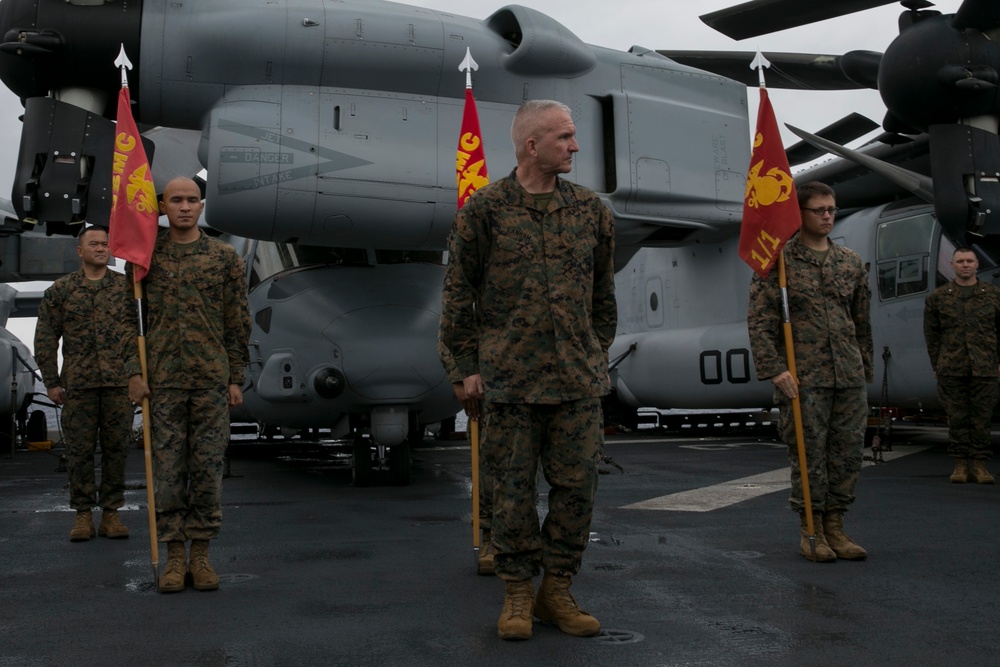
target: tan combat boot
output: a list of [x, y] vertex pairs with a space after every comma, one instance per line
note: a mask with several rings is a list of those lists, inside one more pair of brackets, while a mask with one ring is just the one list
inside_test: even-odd
[[597, 635], [600, 631], [600, 623], [590, 614], [580, 609], [574, 597], [569, 590], [571, 581], [569, 577], [546, 573], [544, 577], [536, 598], [534, 613], [540, 620], [555, 622], [561, 631], [569, 635], [584, 637]]
[[995, 484], [995, 477], [987, 471], [985, 464], [985, 460], [978, 459], [974, 459], [972, 463], [972, 468], [969, 474], [970, 479], [975, 482], [981, 484]]
[[219, 580], [208, 559], [209, 540], [194, 539], [191, 543], [189, 568], [194, 588], [201, 591], [212, 591], [219, 589]]
[[966, 483], [968, 480], [969, 467], [966, 459], [956, 459], [955, 463], [955, 467], [950, 477], [950, 483]]
[[496, 551], [491, 542], [491, 532], [484, 529], [482, 543], [477, 556], [477, 571], [479, 575], [495, 575], [495, 557]]
[[520, 640], [529, 639], [532, 635], [532, 627], [533, 623], [532, 612], [534, 591], [532, 581], [528, 579], [519, 581], [509, 581], [505, 583], [505, 596], [501, 614], [497, 624], [499, 637], [506, 640]]
[[184, 541], [169, 541], [168, 546], [168, 558], [163, 572], [160, 576], [158, 587], [159, 592], [164, 593], [180, 592], [184, 590], [187, 570], [184, 545]]
[[74, 542], [82, 541], [86, 541], [95, 536], [95, 532], [93, 523], [91, 510], [81, 510], [76, 513], [74, 526], [71, 530], [70, 536], [70, 540]]
[[867, 554], [866, 550], [857, 544], [844, 533], [844, 511], [830, 511], [823, 516], [823, 532], [827, 542], [838, 558], [850, 560], [866, 558]]
[[[823, 531], [823, 516], [818, 513], [813, 513], [815, 536], [815, 562], [831, 562], [836, 560], [837, 556], [835, 552], [830, 548]], [[801, 533], [800, 548], [800, 554], [809, 560], [813, 560], [812, 551], [810, 547], [806, 516], [804, 512], [800, 514]]]
[[126, 526], [122, 523], [117, 510], [104, 510], [102, 515], [98, 530], [98, 535], [114, 539], [129, 538], [129, 532]]

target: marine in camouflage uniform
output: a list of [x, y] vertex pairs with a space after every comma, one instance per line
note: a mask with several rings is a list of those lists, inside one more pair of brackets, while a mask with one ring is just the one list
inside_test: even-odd
[[[788, 448], [792, 487], [790, 506], [804, 516], [804, 504], [791, 398], [799, 396], [812, 511], [825, 522], [817, 526], [818, 560], [865, 557], [864, 550], [836, 547], [844, 514], [855, 499], [855, 489], [861, 467], [867, 411], [866, 384], [873, 381], [873, 347], [870, 316], [870, 285], [865, 268], [858, 254], [827, 239], [835, 212], [832, 190], [823, 184], [807, 184], [798, 191], [803, 215], [803, 229], [787, 243], [784, 250], [791, 324], [798, 382], [788, 372], [777, 269], [765, 279], [755, 274], [751, 282], [748, 319], [748, 327], [757, 377], [775, 382], [775, 402], [780, 409], [779, 431]], [[832, 522], [834, 534], [828, 549], [823, 534]], [[815, 250], [804, 242], [827, 247], [825, 251]], [[803, 556], [812, 557], [803, 543]]]
[[[34, 342], [35, 357], [50, 399], [63, 408], [61, 419], [69, 473], [70, 505], [77, 513], [70, 541], [88, 541], [95, 533], [112, 538], [128, 538], [128, 530], [122, 523], [117, 511], [124, 503], [126, 461], [133, 420], [133, 410], [128, 397], [122, 363], [123, 346], [128, 342], [129, 326], [134, 320], [124, 276], [106, 268], [110, 258], [107, 233], [103, 229], [91, 227], [81, 233], [77, 250], [83, 262], [80, 269], [57, 280], [46, 290], [39, 306]], [[98, 489], [95, 471], [95, 452], [99, 441], [101, 452], [101, 481]], [[103, 510], [99, 531], [94, 530], [91, 509], [99, 505]], [[63, 343], [63, 369], [58, 373], [58, 351], [60, 338]]]
[[[991, 456], [991, 418], [998, 399], [998, 379], [1000, 371], [1000, 289], [989, 283], [977, 280], [978, 261], [973, 249], [959, 248], [954, 251], [951, 263], [957, 275], [954, 280], [936, 289], [925, 301], [924, 334], [931, 363], [938, 385], [938, 396], [948, 416], [949, 434], [948, 454], [955, 459], [955, 469], [950, 478], [953, 483], [965, 483], [971, 477], [978, 483], [992, 484], [995, 480], [985, 467]], [[972, 458], [971, 472], [967, 463]]]
[[171, 228], [158, 234], [149, 273], [144, 280], [148, 317], [146, 340], [148, 367], [148, 388], [142, 381], [138, 356], [133, 353], [126, 361], [126, 371], [130, 376], [129, 394], [136, 403], [149, 396], [155, 465], [155, 498], [158, 538], [168, 543], [168, 562], [160, 583], [161, 592], [183, 591], [183, 572], [178, 586], [175, 565], [183, 565], [184, 541], [191, 540], [191, 573], [197, 590], [215, 590], [219, 582], [207, 559], [208, 540], [217, 538], [222, 523], [221, 492], [224, 457], [230, 434], [230, 407], [241, 404], [250, 325], [243, 262], [230, 245], [208, 237], [196, 227], [203, 206], [198, 188], [191, 179], [174, 179], [165, 189], [161, 208], [168, 216]]
[[[449, 260], [445, 280], [439, 344], [455, 361], [448, 373], [451, 382], [462, 382], [470, 396], [481, 392], [489, 406], [485, 423], [487, 459], [496, 463], [492, 541], [497, 550], [495, 570], [506, 586], [504, 608], [497, 628], [502, 639], [530, 638], [532, 612], [544, 620], [554, 620], [564, 632], [577, 635], [597, 634], [601, 626], [590, 615], [580, 611], [569, 591], [570, 578], [578, 572], [589, 534], [597, 477], [597, 465], [603, 442], [600, 397], [610, 392], [607, 352], [615, 333], [617, 314], [613, 275], [614, 221], [610, 212], [593, 192], [556, 177], [570, 170], [577, 144], [568, 109], [556, 102], [538, 101], [522, 105], [511, 129], [519, 166], [508, 176], [478, 190], [457, 214], [449, 241]], [[538, 462], [550, 486], [548, 515], [540, 528], [535, 505]], [[532, 607], [533, 578], [542, 568], [546, 574]]]

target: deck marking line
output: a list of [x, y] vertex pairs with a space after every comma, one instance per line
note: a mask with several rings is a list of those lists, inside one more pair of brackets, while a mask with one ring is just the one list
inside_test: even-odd
[[[716, 510], [766, 494], [790, 489], [789, 467], [779, 469], [722, 483], [667, 495], [623, 506], [622, 509], [634, 509], [697, 512], [706, 512]], [[883, 460], [888, 461], [929, 449], [933, 445], [899, 445], [894, 450], [883, 453]], [[875, 464], [866, 461], [862, 467], [868, 467]]]

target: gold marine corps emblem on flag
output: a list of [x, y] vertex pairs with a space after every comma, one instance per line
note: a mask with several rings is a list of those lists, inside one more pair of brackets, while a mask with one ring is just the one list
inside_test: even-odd
[[[794, 193], [794, 182], [789, 173], [777, 166], [771, 168], [763, 175], [759, 174], [764, 166], [764, 158], [751, 165], [748, 175], [745, 197], [746, 205], [753, 208], [757, 208], [787, 201]], [[754, 154], [757, 155], [759, 149], [763, 144], [765, 140], [763, 133], [757, 132], [754, 143]]]

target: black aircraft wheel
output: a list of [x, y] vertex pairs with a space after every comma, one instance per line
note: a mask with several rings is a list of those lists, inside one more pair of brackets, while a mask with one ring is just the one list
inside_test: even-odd
[[455, 417], [451, 417], [440, 422], [440, 427], [436, 437], [437, 440], [449, 440], [451, 435], [455, 431], [456, 425], [456, 421]]
[[372, 482], [373, 473], [372, 454], [372, 449], [368, 441], [360, 438], [354, 441], [353, 448], [352, 477], [353, 485], [359, 487], [369, 486]]
[[410, 449], [408, 445], [404, 443], [389, 448], [389, 468], [391, 483], [396, 486], [406, 486], [410, 484], [411, 478], [411, 466]]

